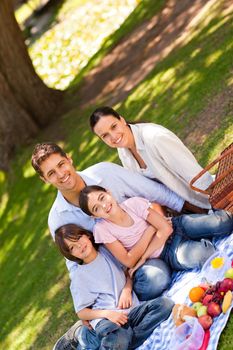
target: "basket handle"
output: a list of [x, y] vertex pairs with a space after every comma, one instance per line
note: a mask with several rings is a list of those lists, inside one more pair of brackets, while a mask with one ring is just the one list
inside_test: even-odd
[[198, 192], [209, 195], [211, 194], [211, 189], [227, 175], [232, 171], [233, 171], [233, 165], [220, 176], [211, 183], [209, 187], [205, 190], [203, 190], [194, 186], [193, 184], [204, 174], [211, 168], [220, 161], [227, 156], [232, 153], [233, 153], [233, 143], [230, 148], [226, 152], [222, 151], [224, 152], [216, 159], [207, 166], [198, 174], [191, 180], [190, 185], [191, 189]]

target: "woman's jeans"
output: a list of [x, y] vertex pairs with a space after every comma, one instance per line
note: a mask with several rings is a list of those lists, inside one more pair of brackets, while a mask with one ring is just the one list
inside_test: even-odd
[[168, 240], [160, 256], [166, 263], [170, 265], [172, 269], [179, 270], [184, 270], [202, 266], [209, 257], [214, 253], [215, 249], [213, 244], [208, 240], [214, 237], [218, 237], [229, 234], [233, 231], [233, 215], [223, 210], [219, 210], [208, 215], [196, 214], [179, 216], [172, 219], [174, 231], [172, 235]]
[[78, 335], [79, 345], [78, 349], [93, 350], [100, 349], [107, 350], [122, 350], [133, 349], [141, 345], [149, 336], [158, 325], [169, 317], [174, 303], [169, 299], [164, 297], [160, 297], [153, 300], [145, 302], [138, 306], [132, 309], [128, 316], [128, 320], [127, 324], [121, 327], [106, 319], [101, 320], [97, 325], [95, 329], [97, 337], [93, 338], [93, 332], [87, 331], [83, 326]]

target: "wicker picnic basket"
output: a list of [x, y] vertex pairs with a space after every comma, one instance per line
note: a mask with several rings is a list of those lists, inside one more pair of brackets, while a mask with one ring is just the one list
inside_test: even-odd
[[[209, 200], [213, 208], [220, 209], [224, 209], [233, 213], [233, 142], [220, 154], [220, 156], [207, 166], [197, 175], [192, 179], [190, 183], [190, 187], [194, 190], [201, 193], [210, 195]], [[205, 190], [199, 189], [193, 185], [199, 178], [217, 163], [219, 163], [217, 172], [216, 177], [212, 184]]]

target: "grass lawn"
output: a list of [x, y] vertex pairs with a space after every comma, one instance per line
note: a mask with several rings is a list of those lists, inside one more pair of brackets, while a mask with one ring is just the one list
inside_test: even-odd
[[[31, 146], [20, 149], [12, 161], [11, 169], [8, 174], [0, 173], [0, 262], [1, 266], [0, 277], [0, 327], [1, 331], [0, 348], [13, 350], [40, 349], [47, 350], [52, 348], [54, 342], [76, 319], [69, 290], [69, 279], [63, 259], [56, 250], [47, 228], [47, 215], [55, 196], [56, 191], [40, 181], [30, 166], [30, 157], [34, 144], [48, 139], [49, 129], [42, 132]], [[127, 98], [114, 106], [129, 120], [144, 120], [160, 123], [177, 133], [195, 153], [203, 166], [212, 160], [221, 149], [233, 141], [233, 93], [233, 80], [232, 76], [233, 66], [233, 10], [230, 6], [224, 6], [225, 0], [215, 0], [206, 5], [180, 39], [180, 46], [157, 64], [147, 77], [135, 88]], [[90, 107], [81, 113], [79, 108], [73, 109], [57, 121], [58, 132], [55, 138], [73, 157], [79, 169], [103, 160], [118, 161], [116, 152], [108, 148], [89, 132], [87, 118], [94, 106]], [[164, 2], [145, 1], [141, 2], [118, 29], [112, 27], [107, 36], [97, 45], [89, 57], [85, 56], [85, 63], [75, 68], [72, 87], [82, 83], [81, 79], [119, 40], [144, 20], [149, 18], [161, 8]], [[218, 350], [231, 350], [233, 341], [233, 317], [231, 317], [220, 339]], [[80, 6], [81, 1], [67, 1], [63, 16], [68, 17], [69, 10], [75, 12], [74, 5]], [[56, 35], [56, 26], [53, 26], [53, 34], [47, 47], [52, 43]], [[38, 45], [43, 40], [47, 41], [45, 33], [39, 40]], [[56, 81], [62, 80], [58, 73]], [[66, 43], [66, 51], [70, 47]]]

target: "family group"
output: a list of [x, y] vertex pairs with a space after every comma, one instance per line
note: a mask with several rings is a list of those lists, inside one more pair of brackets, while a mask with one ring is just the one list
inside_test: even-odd
[[[211, 238], [218, 236], [229, 235], [233, 230], [233, 217], [228, 211], [211, 209], [208, 196], [193, 191], [188, 184], [202, 169], [193, 155], [175, 134], [163, 126], [151, 123], [129, 123], [112, 108], [105, 106], [95, 110], [90, 117], [90, 129], [109, 147], [116, 148], [123, 167], [114, 163], [104, 162], [93, 165], [82, 171], [76, 171], [70, 156], [58, 145], [50, 142], [36, 145], [32, 155], [32, 165], [43, 181], [52, 185], [58, 190], [57, 195], [49, 214], [48, 223], [51, 234], [61, 253], [65, 258], [71, 281], [70, 288], [76, 314], [83, 323], [78, 322], [55, 343], [54, 350], [76, 349], [89, 350], [103, 349], [120, 350], [134, 349], [141, 345], [159, 324], [168, 318], [174, 305], [172, 300], [161, 295], [170, 286], [172, 271], [193, 269], [201, 266], [216, 251]], [[198, 186], [203, 189], [207, 188], [213, 180], [212, 174], [206, 173], [198, 182]]]

